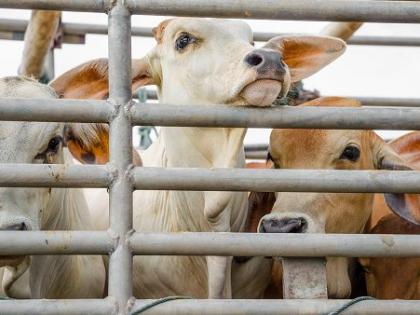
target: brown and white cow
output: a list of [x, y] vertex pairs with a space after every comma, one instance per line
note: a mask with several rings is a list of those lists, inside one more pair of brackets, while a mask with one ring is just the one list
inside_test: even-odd
[[[378, 136], [372, 130], [333, 130], [297, 129], [276, 129], [271, 133], [270, 142], [269, 157], [274, 168], [297, 169], [371, 170], [376, 169], [408, 169], [404, 161]], [[249, 222], [254, 224], [259, 220], [252, 217], [253, 213], [260, 218], [257, 230], [261, 233], [362, 233], [372, 211], [374, 194], [346, 193], [303, 193], [279, 192], [277, 193], [251, 193], [250, 198], [250, 215]], [[327, 258], [327, 279], [329, 296], [340, 298], [349, 296], [351, 291], [351, 285], [348, 273], [348, 260], [344, 258]], [[360, 106], [359, 102], [349, 99], [328, 97], [319, 99], [306, 103], [300, 106]], [[387, 194], [387, 201], [394, 205], [393, 211], [404, 214], [413, 221], [417, 220], [416, 213], [396, 206], [402, 195]], [[281, 288], [281, 269], [276, 265], [273, 269], [276, 275], [272, 288]]]
[[[5, 291], [9, 296], [17, 298], [102, 298], [105, 284], [105, 268], [101, 256], [85, 256], [39, 255], [37, 256], [0, 256], [0, 266], [6, 268], [2, 283]], [[55, 231], [78, 230], [90, 230], [94, 229], [83, 191], [79, 189], [67, 189], [38, 187], [34, 188], [17, 188], [5, 187], [0, 189], [0, 230], [13, 231], [25, 231], [50, 230]], [[51, 164], [72, 164], [72, 158], [64, 146], [66, 139], [65, 129], [77, 133], [72, 124], [57, 123], [0, 121], [0, 163]], [[51, 99], [57, 98], [57, 94], [50, 87], [40, 84], [34, 80], [22, 77], [8, 77], [0, 79], [0, 97], [7, 98], [28, 98]]]
[[[160, 102], [171, 104], [205, 105], [222, 104], [233, 106], [268, 106], [281, 94], [286, 94], [291, 83], [309, 76], [325, 66], [342, 54], [346, 44], [339, 39], [315, 36], [300, 36], [280, 37], [270, 40], [264, 47], [257, 49], [253, 46], [252, 31], [244, 22], [212, 19], [176, 18], [162, 22], [155, 30], [156, 46], [142, 59], [133, 61], [133, 89], [143, 85], [157, 85]], [[234, 192], [150, 191], [141, 191], [134, 194], [134, 226], [137, 231], [145, 232], [212, 231], [216, 232], [242, 231], [246, 217], [247, 193]], [[231, 296], [231, 257], [143, 257], [134, 257], [134, 293], [136, 297], [153, 298], [176, 294], [182, 294], [198, 297], [218, 298]], [[243, 142], [246, 129], [218, 128], [190, 128], [164, 127], [154, 144], [141, 155], [145, 167], [187, 167], [222, 168], [241, 167], [245, 166]], [[64, 97], [89, 98], [105, 98], [108, 93], [106, 60], [96, 60], [72, 70], [55, 81], [53, 85]], [[103, 222], [102, 228], [106, 228], [107, 197], [105, 192], [95, 203], [98, 220]]]
[[[420, 258], [360, 258], [359, 261], [364, 268], [367, 288], [367, 293], [372, 296], [382, 299], [420, 299]], [[367, 233], [380, 234], [420, 234], [420, 227], [405, 221], [393, 214], [387, 205], [382, 195], [376, 194], [375, 198], [373, 211], [367, 229]], [[420, 132], [416, 131], [404, 135], [396, 139], [392, 140], [389, 144], [410, 167], [417, 170], [420, 170]], [[411, 209], [416, 209], [415, 212], [420, 213], [420, 201], [418, 195], [411, 195]]]

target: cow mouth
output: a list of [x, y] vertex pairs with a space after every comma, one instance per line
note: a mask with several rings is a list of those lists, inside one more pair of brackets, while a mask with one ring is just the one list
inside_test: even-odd
[[245, 100], [248, 105], [255, 106], [264, 107], [271, 106], [276, 99], [280, 93], [282, 89], [282, 84], [280, 81], [272, 79], [259, 79], [245, 86], [240, 93], [240, 96]]
[[26, 256], [0, 256], [0, 267], [11, 266], [9, 267], [14, 267], [20, 265], [24, 260]]

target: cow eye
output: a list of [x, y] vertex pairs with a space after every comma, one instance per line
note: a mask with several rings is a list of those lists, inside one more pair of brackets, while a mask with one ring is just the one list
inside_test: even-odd
[[62, 138], [58, 136], [53, 138], [49, 141], [49, 142], [48, 146], [47, 151], [51, 153], [56, 153], [58, 150], [62, 141]]
[[188, 45], [196, 42], [196, 38], [191, 35], [187, 33], [183, 33], [177, 38], [175, 46], [176, 46], [176, 50], [180, 51], [186, 48]]
[[33, 160], [37, 163], [46, 163], [50, 162], [51, 158], [57, 153], [63, 140], [62, 137], [58, 136], [53, 138], [49, 141], [47, 148], [46, 149], [46, 150], [41, 153], [37, 154]]
[[348, 160], [354, 162], [358, 160], [360, 156], [360, 149], [353, 145], [350, 145], [345, 148], [340, 157], [341, 160]]

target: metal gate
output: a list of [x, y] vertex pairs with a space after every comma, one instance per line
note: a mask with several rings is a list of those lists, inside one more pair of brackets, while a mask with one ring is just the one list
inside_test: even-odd
[[[342, 192], [369, 192], [420, 193], [420, 171], [337, 171], [295, 170], [190, 169], [132, 168], [132, 125], [300, 128], [369, 129], [420, 129], [420, 108], [368, 108], [272, 108], [266, 109], [234, 108], [226, 106], [184, 106], [139, 104], [131, 101], [131, 14], [274, 19], [420, 23], [420, 3], [413, 1], [395, 1], [247, 0], [108, 0], [0, 0], [0, 7], [7, 8], [106, 12], [109, 16], [109, 74], [110, 92], [108, 101], [74, 100], [0, 99], [0, 121], [35, 121], [98, 122], [110, 124], [110, 163], [106, 166], [79, 166], [0, 164], [0, 186], [19, 187], [108, 187], [110, 198], [110, 230], [101, 232], [76, 231], [62, 232], [0, 232], [0, 254], [5, 255], [86, 254], [109, 255], [109, 295], [106, 299], [84, 300], [0, 300], [0, 314], [124, 314], [153, 301], [132, 299], [132, 255], [231, 255], [299, 257], [321, 257], [330, 256], [353, 257], [365, 256], [380, 257], [395, 257], [420, 256], [420, 235], [401, 236], [397, 235], [388, 236], [388, 243], [379, 235], [310, 235], [288, 234], [280, 235], [228, 233], [142, 233], [132, 231], [133, 189], [150, 190], [192, 190]], [[191, 299], [162, 304], [150, 309], [146, 314], [322, 314], [347, 302], [343, 300], [199, 300]], [[357, 305], [345, 314], [420, 314], [420, 301], [397, 301], [369, 301]]]

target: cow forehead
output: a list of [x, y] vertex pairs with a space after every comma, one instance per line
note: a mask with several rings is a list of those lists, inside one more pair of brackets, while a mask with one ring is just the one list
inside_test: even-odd
[[205, 38], [210, 36], [221, 39], [225, 38], [238, 39], [243, 40], [251, 43], [253, 39], [253, 34], [249, 25], [242, 21], [215, 19], [193, 18], [174, 18], [166, 25], [164, 38], [168, 39], [173, 37], [180, 32], [189, 32], [201, 36]]
[[361, 130], [333, 130], [297, 129], [287, 129], [279, 130], [273, 130], [270, 140], [270, 151], [274, 158], [278, 155], [287, 155], [287, 153], [294, 153], [299, 152], [300, 154], [293, 154], [294, 157], [304, 157], [310, 154], [312, 159], [316, 159], [317, 156], [334, 153], [340, 150], [349, 143], [363, 145], [363, 141], [364, 137], [368, 136], [367, 131]]

